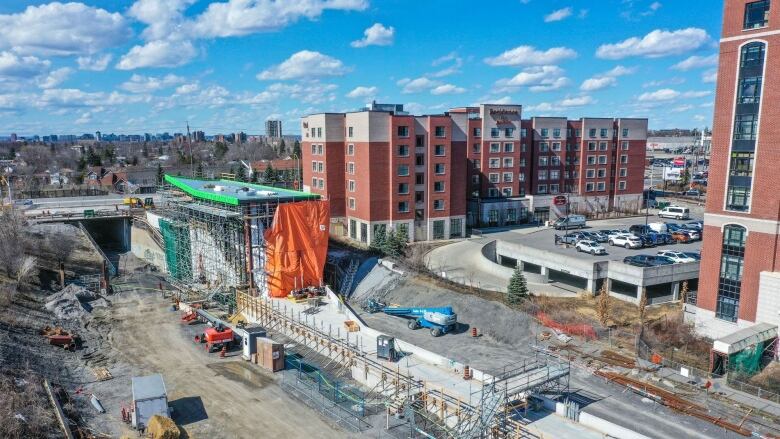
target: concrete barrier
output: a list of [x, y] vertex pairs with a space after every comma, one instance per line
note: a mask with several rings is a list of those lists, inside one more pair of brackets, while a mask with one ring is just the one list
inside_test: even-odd
[[478, 257], [476, 261], [478, 266], [482, 271], [501, 279], [505, 280], [508, 282], [514, 271], [512, 268], [506, 267], [497, 263], [497, 241], [494, 240], [486, 244], [482, 247], [480, 257]]

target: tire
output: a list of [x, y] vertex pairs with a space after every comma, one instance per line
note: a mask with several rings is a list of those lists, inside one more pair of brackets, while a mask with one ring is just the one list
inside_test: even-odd
[[595, 256], [596, 252], [595, 254], [595, 250], [591, 250], [590, 253], [592, 256]]
[[625, 249], [630, 249], [630, 246], [627, 242], [624, 246]]
[[577, 252], [581, 252], [582, 251], [579, 247], [575, 247], [575, 248]]
[[437, 327], [434, 327], [430, 329], [430, 334], [434, 337], [438, 337], [442, 335], [443, 333], [441, 329]]
[[418, 329], [420, 326], [418, 321], [416, 320], [410, 320], [407, 325], [409, 329], [414, 330]]
[[613, 240], [609, 240], [608, 243], [609, 245], [613, 246], [615, 245]]

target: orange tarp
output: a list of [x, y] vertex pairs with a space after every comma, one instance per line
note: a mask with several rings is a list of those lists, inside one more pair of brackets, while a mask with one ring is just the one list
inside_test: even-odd
[[270, 297], [286, 297], [293, 289], [308, 286], [320, 285], [327, 256], [328, 239], [330, 218], [328, 201], [304, 201], [281, 204], [277, 208], [272, 226], [264, 232], [266, 244], [266, 270]]

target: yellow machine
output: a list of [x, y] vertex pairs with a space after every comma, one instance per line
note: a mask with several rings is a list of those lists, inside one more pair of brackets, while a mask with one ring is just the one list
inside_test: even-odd
[[130, 206], [132, 208], [141, 208], [143, 207], [143, 203], [141, 199], [136, 197], [125, 197], [122, 204]]

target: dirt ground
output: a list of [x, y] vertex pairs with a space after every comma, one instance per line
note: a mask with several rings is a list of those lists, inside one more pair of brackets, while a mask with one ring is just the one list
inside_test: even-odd
[[302, 437], [343, 438], [349, 435], [329, 424], [315, 412], [287, 395], [277, 384], [274, 376], [242, 360], [238, 350], [222, 360], [217, 354], [208, 354], [193, 342], [194, 335], [204, 329], [180, 324], [179, 312], [171, 312], [169, 299], [163, 299], [154, 289], [159, 281], [152, 275], [140, 274], [115, 280], [120, 292], [113, 297], [113, 307], [95, 314], [91, 326], [103, 336], [96, 343], [101, 347], [86, 358], [87, 366], [107, 366], [114, 376], [111, 381], [95, 382], [85, 386], [85, 391], [97, 394], [108, 413], [93, 418], [99, 429], [116, 438], [126, 430], [119, 417], [122, 405], [129, 403], [131, 397], [130, 380], [132, 376], [159, 373], [163, 375], [171, 405], [174, 409], [174, 418], [191, 438], [281, 438]]

